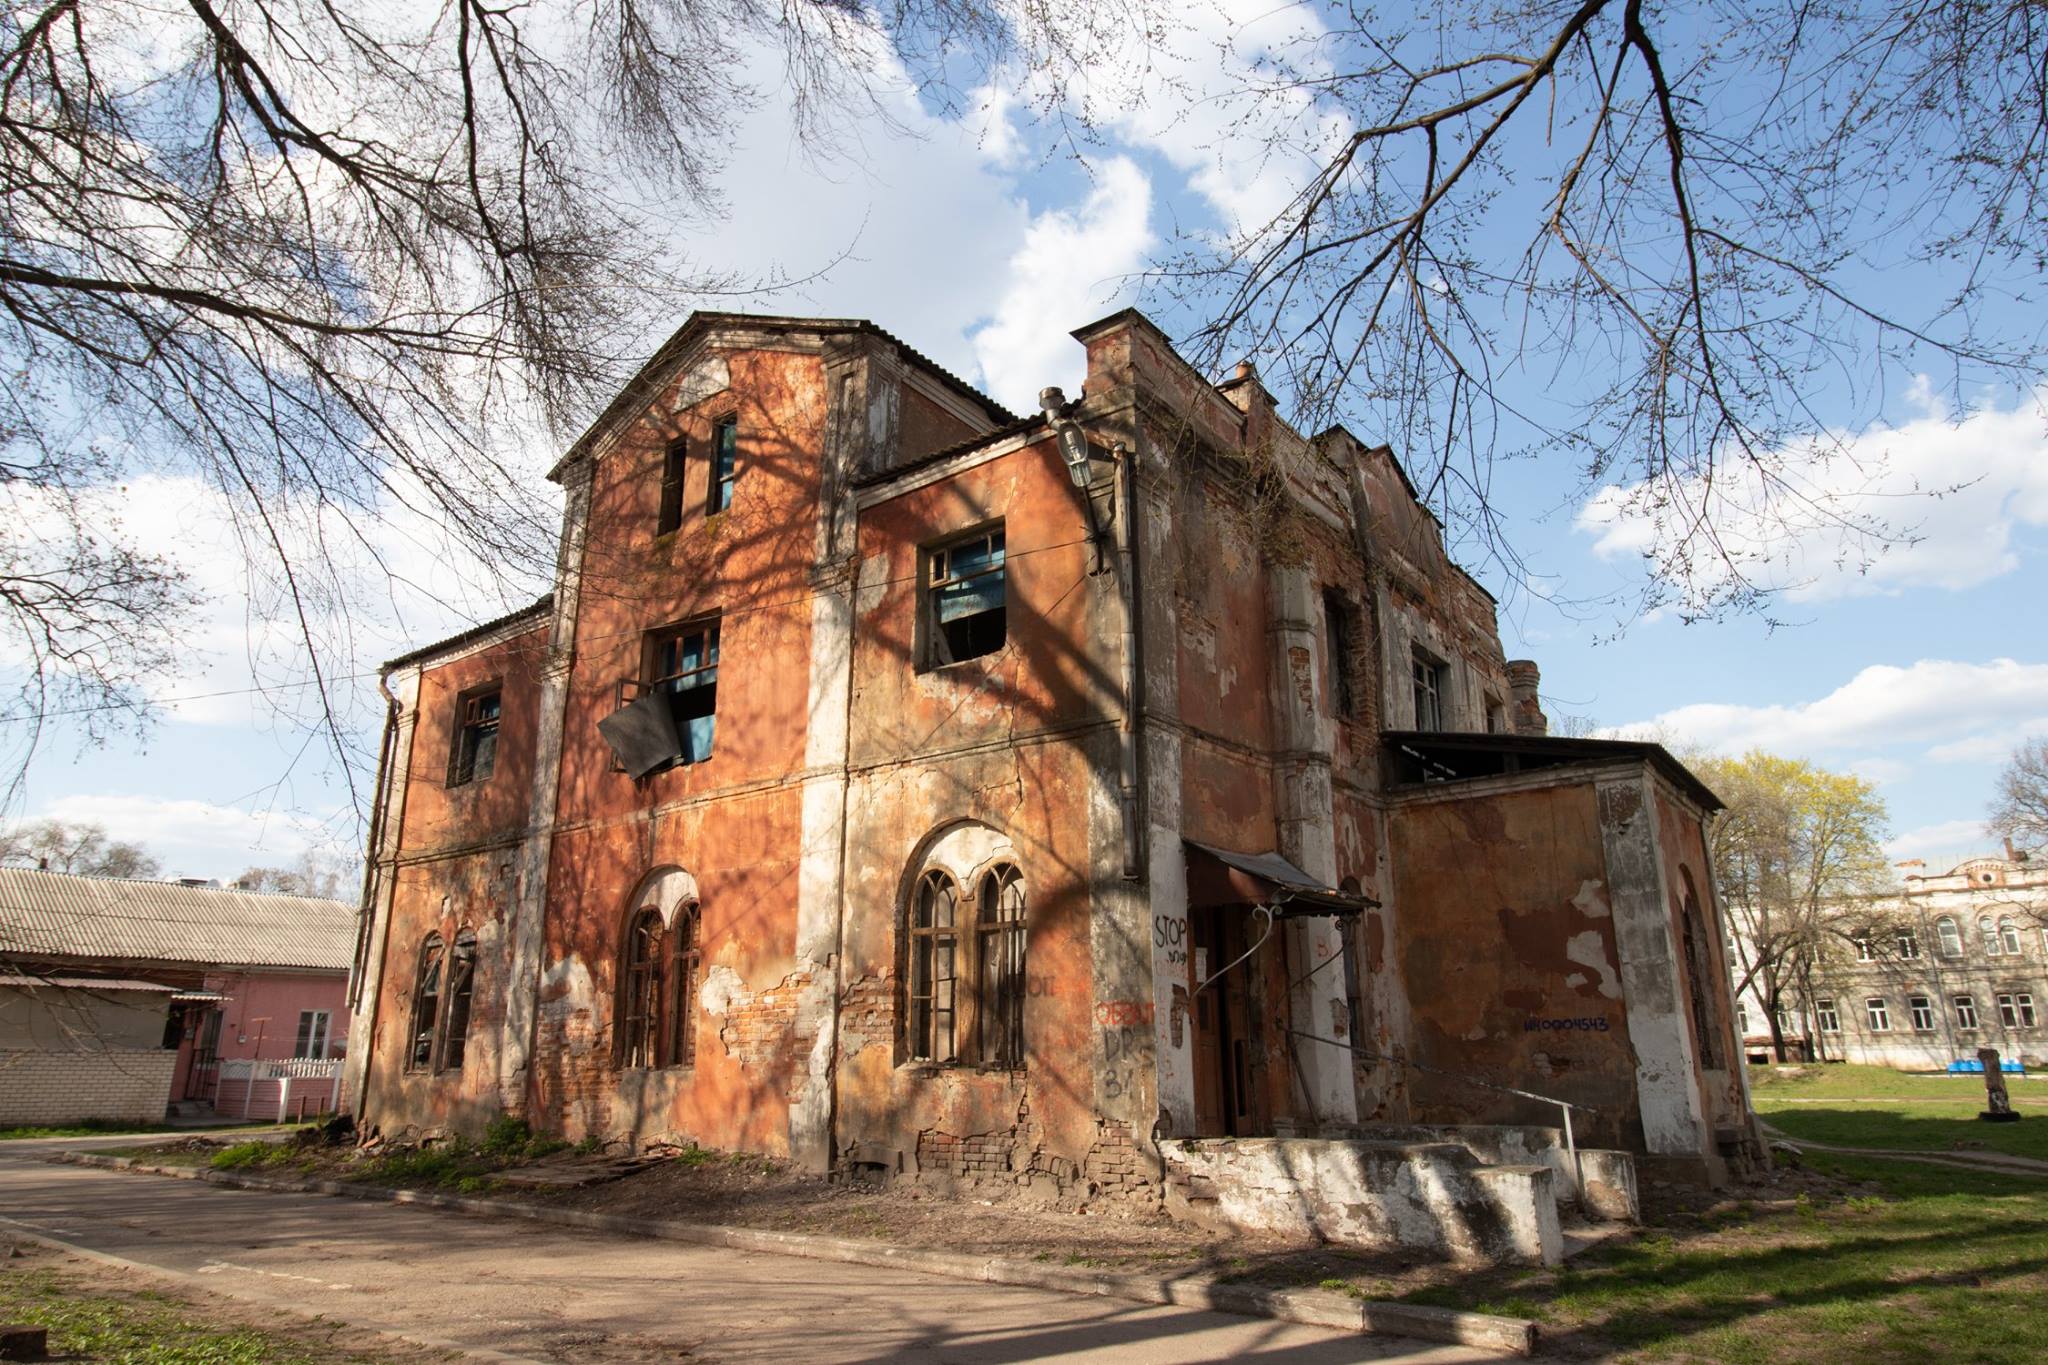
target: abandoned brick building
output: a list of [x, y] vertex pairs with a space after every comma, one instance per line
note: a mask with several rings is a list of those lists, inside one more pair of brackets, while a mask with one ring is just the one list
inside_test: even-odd
[[1129, 310], [1083, 328], [1084, 393], [1019, 419], [868, 322], [699, 313], [680, 329], [551, 472], [567, 493], [556, 588], [529, 609], [395, 660], [349, 1075], [366, 1126], [473, 1129], [506, 1110], [553, 1131], [642, 1142], [674, 1136], [882, 1178], [1005, 1183], [1056, 1198], [1133, 1192], [1255, 1223], [1272, 1181], [1399, 1184], [1432, 1160], [1475, 1187], [1524, 1171], [1545, 1200], [1563, 1100], [1579, 1143], [1716, 1180], [1755, 1151], [1702, 824], [1716, 799], [1656, 745], [1548, 738], [1533, 664], [1504, 660], [1489, 594], [1455, 565], [1393, 454], [1337, 428], [1307, 439], [1283, 423], [1253, 372], [1211, 384]]

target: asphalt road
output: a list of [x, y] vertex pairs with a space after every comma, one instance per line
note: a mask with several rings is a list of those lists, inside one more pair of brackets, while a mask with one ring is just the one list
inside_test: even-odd
[[1494, 1359], [1482, 1352], [1384, 1337], [1359, 1337], [1261, 1319], [952, 1280], [884, 1266], [872, 1268], [541, 1227], [533, 1224], [321, 1197], [230, 1190], [200, 1183], [47, 1163], [48, 1152], [115, 1144], [67, 1139], [0, 1144], [0, 1240], [17, 1231], [132, 1263], [200, 1288], [289, 1312], [314, 1314], [489, 1358], [529, 1361], [852, 1362], [887, 1361], [997, 1363], [1033, 1360], [1115, 1361], [1120, 1365], [1231, 1359], [1289, 1365], [1371, 1360], [1429, 1363]]

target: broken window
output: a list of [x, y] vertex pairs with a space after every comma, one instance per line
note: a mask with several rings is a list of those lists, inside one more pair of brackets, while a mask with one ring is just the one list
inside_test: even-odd
[[1936, 924], [1940, 954], [1944, 957], [1951, 958], [1961, 957], [1963, 950], [1962, 938], [1958, 925], [1952, 917], [1942, 916]]
[[687, 624], [655, 636], [652, 642], [652, 675], [649, 681], [650, 690], [668, 695], [679, 751], [675, 763], [692, 764], [710, 757], [715, 739], [720, 628], [717, 619]]
[[1816, 1014], [1819, 1031], [1825, 1034], [1837, 1034], [1841, 1032], [1839, 1013], [1833, 998], [1821, 998], [1816, 1001]]
[[935, 869], [921, 878], [913, 902], [909, 936], [908, 1014], [909, 1018], [908, 1052], [911, 1059], [936, 1062], [957, 1061], [955, 1042], [955, 965], [958, 892], [950, 875]]
[[294, 1059], [320, 1059], [325, 1057], [330, 1023], [329, 1011], [309, 1010], [300, 1012], [293, 1055]]
[[1412, 653], [1411, 668], [1413, 687], [1414, 729], [1418, 731], [1440, 731], [1445, 728], [1444, 719], [1445, 665], [1417, 647]]
[[928, 551], [923, 607], [926, 642], [925, 667], [935, 667], [989, 654], [1002, 648], [1006, 640], [1006, 581], [1004, 529], [998, 525]]
[[1887, 1002], [1882, 998], [1872, 997], [1866, 999], [1866, 1011], [1869, 1028], [1874, 1032], [1888, 1032], [1890, 1027]]
[[661, 976], [662, 919], [658, 909], [648, 908], [636, 913], [628, 927], [621, 977], [618, 1040], [619, 1064], [624, 1067], [652, 1067], [656, 1065]]
[[1952, 1002], [1958, 1028], [1963, 1030], [1974, 1031], [1979, 1027], [1978, 1013], [1973, 997], [1969, 995], [1959, 995], [1952, 998]]
[[1018, 868], [1004, 863], [982, 878], [978, 920], [980, 966], [977, 1008], [979, 1060], [988, 1065], [1015, 1069], [1024, 1065], [1023, 1013], [1026, 989], [1025, 966], [1026, 930], [1024, 885]]
[[446, 993], [447, 997], [446, 1016], [442, 1026], [441, 1055], [437, 1069], [460, 1070], [464, 1062], [477, 958], [477, 940], [474, 931], [463, 929], [457, 933], [449, 962]]
[[670, 444], [665, 451], [656, 535], [666, 535], [679, 529], [682, 517], [687, 446], [684, 440], [678, 439]]
[[447, 786], [452, 787], [489, 778], [493, 770], [500, 718], [501, 687], [496, 682], [465, 693], [458, 699], [456, 739], [451, 758]]
[[1908, 997], [1913, 1029], [1920, 1032], [1932, 1032], [1935, 1027], [1935, 1018], [1931, 999], [1923, 995], [1913, 995]]
[[1356, 719], [1358, 707], [1354, 676], [1356, 643], [1358, 636], [1355, 607], [1340, 589], [1326, 588], [1323, 594], [1329, 676], [1329, 692], [1333, 714], [1341, 719]]
[[736, 483], [737, 463], [737, 416], [728, 416], [714, 424], [711, 446], [707, 513], [715, 514], [730, 508]]
[[439, 1015], [444, 951], [444, 943], [438, 934], [430, 934], [423, 944], [416, 973], [410, 1018], [410, 1046], [407, 1056], [407, 1070], [429, 1069], [433, 1062], [435, 1034]]

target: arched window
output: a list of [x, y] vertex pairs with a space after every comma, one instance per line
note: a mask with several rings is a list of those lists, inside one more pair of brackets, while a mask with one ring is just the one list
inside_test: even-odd
[[1956, 921], [1951, 916], [1942, 916], [1937, 922], [1936, 927], [1941, 955], [1946, 958], [1961, 957], [1963, 950], [1962, 936]]
[[1998, 932], [2001, 951], [2005, 954], [2016, 955], [2022, 951], [2019, 931], [2011, 918], [2000, 918]]
[[694, 1065], [694, 984], [701, 960], [699, 908], [694, 902], [680, 906], [669, 934], [667, 1013], [663, 1031], [665, 1065], [688, 1066]]
[[2001, 946], [1995, 931], [1992, 919], [1989, 915], [1982, 915], [1977, 922], [1980, 939], [1986, 953], [1990, 955], [1997, 955], [2001, 953]]
[[914, 894], [909, 925], [908, 1022], [908, 1054], [912, 1059], [939, 1062], [957, 1061], [955, 978], [958, 890], [950, 874], [934, 869], [921, 878]]
[[465, 928], [457, 933], [448, 965], [445, 1018], [441, 1030], [442, 1039], [437, 1069], [459, 1070], [463, 1064], [470, 1017], [477, 955], [477, 937], [472, 930]]
[[1000, 864], [983, 877], [980, 888], [978, 926], [980, 953], [977, 1005], [979, 1059], [986, 1064], [1010, 1068], [1022, 1067], [1024, 1059], [1023, 1013], [1026, 990], [1025, 956], [1026, 950], [1025, 889], [1020, 871], [1011, 864]]
[[439, 1018], [444, 960], [444, 943], [438, 933], [428, 935], [421, 948], [415, 980], [410, 1017], [410, 1043], [406, 1065], [408, 1070], [431, 1069], [433, 1062], [436, 1030]]
[[628, 922], [620, 979], [617, 1042], [619, 1064], [624, 1067], [653, 1067], [659, 1065], [657, 1058], [662, 997], [662, 949], [663, 927], [660, 911], [652, 907], [638, 910]]

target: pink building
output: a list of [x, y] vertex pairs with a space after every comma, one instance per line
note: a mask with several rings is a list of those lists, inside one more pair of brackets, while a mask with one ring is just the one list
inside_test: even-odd
[[20, 869], [0, 869], [0, 1124], [103, 1118], [160, 1120], [166, 1112], [214, 1110], [224, 1116], [270, 1118], [335, 1109], [349, 1020], [345, 1000], [356, 909], [339, 901], [229, 890], [206, 885], [83, 877]]

